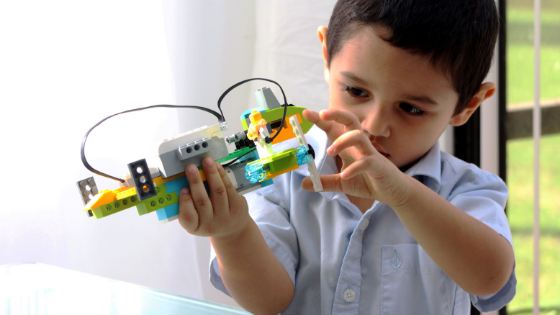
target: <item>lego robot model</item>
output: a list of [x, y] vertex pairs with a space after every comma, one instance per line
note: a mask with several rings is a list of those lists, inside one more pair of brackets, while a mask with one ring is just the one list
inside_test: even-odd
[[[321, 191], [322, 187], [314, 160], [313, 148], [306, 141], [304, 135], [314, 125], [303, 117], [302, 112], [306, 108], [288, 105], [284, 95], [284, 106], [280, 104], [269, 88], [261, 88], [255, 94], [259, 107], [245, 111], [240, 117], [244, 131], [224, 138], [223, 133], [228, 128], [225, 120], [214, 125], [201, 127], [163, 141], [158, 148], [158, 160], [149, 168], [145, 159], [128, 164], [129, 173], [122, 178], [113, 177], [93, 169], [85, 160], [84, 147], [87, 134], [82, 145], [82, 160], [87, 168], [98, 174], [118, 180], [121, 184], [119, 189], [98, 191], [93, 177], [76, 182], [85, 205], [83, 211], [96, 220], [136, 206], [139, 215], [156, 212], [159, 221], [164, 223], [177, 219], [179, 211], [178, 194], [181, 189], [189, 185], [184, 173], [185, 167], [190, 164], [196, 164], [208, 190], [208, 186], [201, 165], [202, 159], [208, 156], [221, 163], [238, 193], [244, 194], [272, 184], [275, 177], [296, 169], [305, 164], [308, 168], [315, 191]], [[297, 140], [299, 146], [278, 152], [274, 152], [273, 145], [293, 138]], [[218, 107], [225, 94], [238, 85], [254, 79], [250, 79], [241, 82], [227, 90], [218, 102]], [[229, 153], [225, 142], [235, 145], [235, 151]], [[158, 105], [166, 107], [175, 107], [170, 105]], [[203, 110], [212, 111], [204, 108], [196, 107]], [[267, 79], [259, 79], [272, 82], [277, 83]]]

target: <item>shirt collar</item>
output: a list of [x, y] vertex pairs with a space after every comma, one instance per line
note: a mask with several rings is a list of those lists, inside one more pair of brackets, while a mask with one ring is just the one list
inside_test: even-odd
[[436, 142], [430, 150], [404, 173], [408, 175], [417, 179], [433, 190], [433, 191], [438, 192], [441, 186], [441, 153], [440, 149], [439, 142]]

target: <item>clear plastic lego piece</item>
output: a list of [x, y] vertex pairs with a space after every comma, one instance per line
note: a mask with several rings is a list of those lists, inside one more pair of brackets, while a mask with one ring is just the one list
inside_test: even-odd
[[245, 175], [246, 179], [250, 181], [252, 183], [256, 183], [261, 181], [265, 179], [266, 177], [266, 172], [262, 164], [260, 163], [253, 163], [255, 164], [250, 164], [246, 166], [246, 170]]
[[312, 161], [312, 157], [309, 153], [308, 155], [308, 147], [304, 145], [297, 147], [298, 152], [296, 153], [297, 161], [298, 165], [300, 166], [311, 162]]

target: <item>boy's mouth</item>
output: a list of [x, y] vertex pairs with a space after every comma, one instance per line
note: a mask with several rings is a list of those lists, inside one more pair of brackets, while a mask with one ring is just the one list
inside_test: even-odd
[[384, 152], [383, 148], [377, 143], [375, 142], [371, 142], [375, 149], [381, 154], [385, 157], [388, 158], [390, 155], [388, 153]]

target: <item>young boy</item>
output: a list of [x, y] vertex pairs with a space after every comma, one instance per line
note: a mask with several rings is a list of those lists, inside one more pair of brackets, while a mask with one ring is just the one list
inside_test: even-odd
[[504, 212], [508, 189], [499, 178], [440, 151], [437, 141], [447, 125], [463, 125], [483, 101], [495, 93], [495, 83], [482, 83], [489, 69], [499, 26], [494, 0], [416, 0], [412, 1], [366, 0], [339, 1], [335, 6], [328, 28], [320, 27], [318, 31], [325, 63], [325, 78], [329, 86], [329, 109], [318, 113], [307, 111], [303, 115], [316, 125], [305, 136], [316, 152], [316, 161], [325, 191], [314, 193], [308, 172], [302, 168], [274, 179], [274, 184], [243, 197], [237, 194], [222, 167], [208, 157], [203, 167], [212, 193], [208, 196], [194, 165], [188, 166], [186, 172], [191, 188], [180, 193], [180, 223], [191, 234], [209, 237], [216, 255], [210, 267], [212, 285], [233, 297], [242, 307], [255, 314], [442, 314], [470, 314], [470, 302], [481, 311], [497, 310], [515, 296], [514, 257], [510, 230]]

